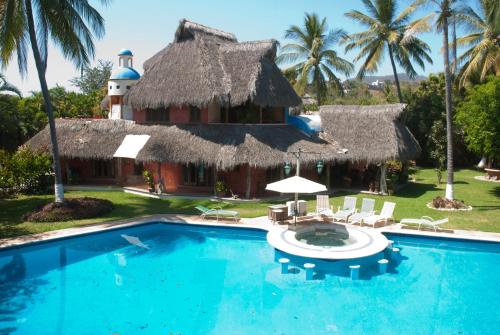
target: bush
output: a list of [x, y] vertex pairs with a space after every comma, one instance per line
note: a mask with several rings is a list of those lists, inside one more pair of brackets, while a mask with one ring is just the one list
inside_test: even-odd
[[22, 148], [12, 155], [0, 149], [0, 195], [8, 195], [17, 193], [28, 194], [39, 194], [48, 192], [50, 188], [52, 177], [52, 159], [47, 153], [36, 153], [26, 148]]
[[446, 197], [438, 196], [432, 200], [432, 207], [440, 209], [466, 209], [468, 208], [463, 201], [459, 200], [451, 200], [444, 198]]
[[50, 222], [74, 220], [97, 217], [109, 212], [113, 209], [113, 205], [111, 201], [107, 200], [87, 197], [82, 198], [77, 198], [67, 199], [60, 203], [51, 202], [38, 208], [34, 211], [23, 216], [23, 220], [35, 222]]

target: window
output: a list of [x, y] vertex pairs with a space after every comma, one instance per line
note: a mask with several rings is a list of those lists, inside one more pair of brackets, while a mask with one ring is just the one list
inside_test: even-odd
[[169, 121], [169, 109], [167, 108], [157, 108], [153, 109], [146, 109], [146, 122], [151, 123], [155, 122], [158, 123], [168, 123]]
[[116, 88], [119, 89], [120, 89], [120, 85], [117, 85]]
[[198, 107], [192, 106], [190, 106], [190, 122], [193, 123], [197, 123], [201, 122], [201, 111]]
[[228, 123], [256, 124], [260, 123], [260, 119], [259, 106], [251, 104], [246, 104], [246, 105], [231, 107], [228, 113]]
[[111, 86], [110, 84], [109, 89], [112, 89], [112, 85]]
[[100, 178], [110, 178], [114, 177], [114, 175], [113, 162], [109, 160], [94, 160], [93, 162], [92, 169], [93, 177]]
[[141, 176], [144, 170], [144, 167], [142, 163], [138, 163], [134, 162], [134, 169], [133, 174], [137, 176]]
[[209, 186], [213, 184], [212, 177], [212, 169], [203, 165], [189, 163], [183, 166], [183, 185], [202, 186]]
[[132, 87], [129, 85], [127, 85], [126, 88], [128, 90]]
[[262, 123], [283, 123], [284, 119], [284, 110], [283, 108], [266, 106], [262, 108]]

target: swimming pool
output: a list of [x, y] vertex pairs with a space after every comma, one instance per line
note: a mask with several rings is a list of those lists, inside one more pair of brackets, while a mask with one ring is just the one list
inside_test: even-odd
[[354, 281], [337, 269], [338, 262], [322, 261], [314, 281], [306, 281], [303, 269], [294, 265], [290, 274], [282, 275], [276, 259], [283, 256], [266, 242], [264, 231], [245, 229], [155, 223], [7, 250], [0, 252], [0, 334], [277, 334], [499, 334], [500, 319], [500, 243], [470, 242], [397, 235], [388, 235], [401, 249], [401, 262], [389, 266], [389, 273], [378, 276], [374, 268], [361, 268], [361, 280]]

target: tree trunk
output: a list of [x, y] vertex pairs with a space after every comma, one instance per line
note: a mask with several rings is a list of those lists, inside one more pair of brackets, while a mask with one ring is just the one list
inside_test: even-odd
[[58, 146], [53, 110], [45, 75], [45, 69], [40, 54], [36, 37], [35, 26], [32, 9], [32, 5], [31, 0], [25, 0], [26, 12], [27, 17], [30, 41], [37, 70], [47, 115], [49, 125], [51, 142], [52, 144], [52, 152], [55, 176], [55, 202], [59, 203], [64, 201], [64, 191], [62, 181], [60, 160]]
[[[450, 14], [445, 13], [443, 21], [443, 39], [444, 61], [445, 89], [446, 116], [447, 136], [447, 182], [445, 196], [447, 200], [453, 200], [453, 184], [454, 180], [453, 171], [453, 150], [452, 117], [452, 95], [451, 89], [452, 89], [449, 59], [448, 28], [448, 15]], [[449, 11], [449, 5], [443, 11]]]
[[452, 60], [453, 58], [451, 73], [453, 75], [453, 79], [454, 78], [456, 74], [457, 64], [457, 44], [456, 25], [456, 17], [453, 18], [452, 27], [452, 55], [453, 53]]
[[319, 71], [320, 71], [318, 66], [316, 66], [315, 69], [316, 88], [317, 101], [318, 109], [320, 105], [321, 107], [321, 100], [320, 102], [321, 96], [321, 87]]
[[391, 64], [393, 70], [394, 78], [397, 90], [398, 98], [399, 98], [399, 102], [402, 103], [403, 101], [400, 85], [396, 67], [394, 60], [393, 52], [391, 47], [389, 43], [387, 43]]

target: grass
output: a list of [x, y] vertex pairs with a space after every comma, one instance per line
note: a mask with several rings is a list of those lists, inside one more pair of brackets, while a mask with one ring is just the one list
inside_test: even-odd
[[[477, 171], [465, 169], [456, 171], [455, 176], [455, 197], [474, 207], [470, 212], [443, 212], [430, 209], [425, 206], [435, 196], [444, 194], [444, 185], [436, 186], [435, 182], [436, 178], [434, 170], [430, 169], [417, 169], [412, 176], [416, 180], [401, 190], [395, 196], [365, 196], [376, 200], [376, 209], [380, 210], [384, 201], [393, 201], [397, 204], [395, 212], [396, 219], [426, 215], [436, 219], [448, 217], [450, 221], [445, 227], [457, 229], [476, 230], [495, 232], [500, 232], [500, 184], [475, 180], [473, 176], [481, 174]], [[147, 215], [172, 213], [181, 214], [198, 214], [194, 208], [198, 203], [209, 207], [214, 204], [209, 200], [193, 200], [181, 198], [173, 198], [166, 200], [153, 199], [129, 194], [119, 191], [79, 191], [77, 192], [67, 192], [66, 197], [77, 197], [86, 196], [102, 198], [110, 200], [114, 203], [115, 207], [113, 211], [99, 218], [51, 223], [39, 223], [23, 222], [22, 215], [38, 206], [51, 201], [53, 195], [31, 196], [20, 196], [16, 198], [0, 200], [0, 238], [5, 238], [103, 222]], [[224, 208], [238, 210], [242, 217], [254, 217], [266, 215], [268, 206], [277, 202], [260, 202], [258, 203], [223, 203]], [[331, 203], [336, 207], [341, 205], [344, 196], [349, 193], [338, 193], [331, 197]], [[308, 200], [308, 211], [313, 211], [315, 207], [314, 197], [300, 197]], [[366, 197], [359, 193], [358, 198]]]

